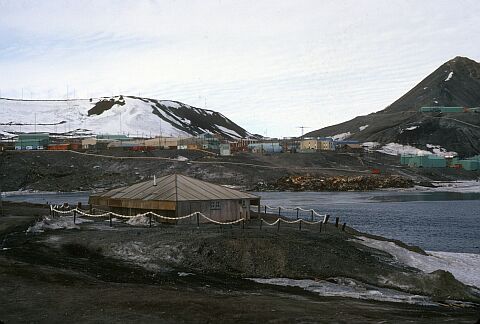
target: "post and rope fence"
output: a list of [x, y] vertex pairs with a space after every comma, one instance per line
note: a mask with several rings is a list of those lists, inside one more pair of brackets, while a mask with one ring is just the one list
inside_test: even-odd
[[[328, 214], [321, 214], [313, 209], [305, 209], [301, 207], [289, 207], [281, 206], [275, 207], [267, 205], [264, 205], [262, 209], [260, 205], [256, 206], [250, 206], [255, 209], [264, 211], [264, 217], [268, 215], [266, 210], [276, 210], [275, 214], [271, 213], [270, 216], [278, 216], [278, 219], [272, 223], [270, 223], [263, 218], [259, 212], [257, 216], [260, 220], [260, 230], [262, 230], [263, 225], [273, 226], [277, 225], [277, 233], [280, 229], [280, 222], [291, 224], [298, 223], [298, 228], [300, 232], [302, 229], [302, 224], [306, 224], [311, 225], [318, 224], [320, 234], [322, 231], [326, 232], [328, 223], [331, 216]], [[288, 211], [293, 211], [295, 216], [295, 220], [291, 221], [287, 220]], [[304, 218], [306, 216], [301, 216], [300, 212], [309, 213], [310, 222]], [[340, 217], [335, 217], [335, 227], [339, 228]], [[341, 227], [341, 231], [345, 232], [347, 223], [343, 223]], [[317, 216], [318, 220], [314, 220]], [[283, 213], [284, 210], [287, 213]], [[290, 216], [293, 218], [293, 215]]]
[[[50, 205], [50, 216], [53, 218], [68, 214], [73, 215], [73, 223], [76, 224], [79, 216], [98, 218], [108, 218], [109, 226], [113, 228], [113, 223], [114, 217], [122, 219], [130, 219], [136, 217], [148, 217], [148, 227], [152, 228], [153, 222], [153, 218], [168, 221], [177, 221], [185, 219], [192, 218], [198, 228], [200, 228], [201, 218], [207, 223], [211, 223], [219, 225], [240, 225], [243, 232], [245, 229], [245, 218], [241, 218], [231, 221], [223, 222], [212, 219], [201, 212], [194, 212], [188, 215], [177, 217], [169, 217], [161, 215], [151, 211], [134, 215], [123, 215], [110, 211], [94, 208], [90, 205], [88, 211], [80, 208], [80, 203], [76, 208], [70, 209], [69, 205], [61, 205], [63, 206]], [[274, 207], [264, 205], [265, 216], [268, 215], [266, 210], [278, 210], [278, 218], [273, 222], [269, 222], [263, 218], [259, 211], [258, 216], [260, 222], [259, 227], [261, 231], [264, 225], [269, 226], [276, 226], [279, 233], [282, 222], [286, 224], [298, 224], [298, 230], [302, 231], [303, 224], [308, 225], [318, 225], [320, 233], [327, 230], [327, 226], [330, 216], [329, 214], [320, 214], [313, 209], [304, 209], [300, 207], [291, 208], [282, 206]], [[289, 220], [286, 216], [288, 212], [282, 217], [282, 211], [292, 211], [296, 212], [296, 219]], [[307, 220], [301, 217], [300, 212], [308, 212], [311, 220]], [[335, 217], [335, 228], [339, 229], [340, 217]], [[258, 211], [263, 210], [260, 205], [250, 206]], [[341, 227], [341, 231], [345, 233], [346, 227], [346, 223], [344, 222]], [[319, 220], [314, 220], [316, 216]]]

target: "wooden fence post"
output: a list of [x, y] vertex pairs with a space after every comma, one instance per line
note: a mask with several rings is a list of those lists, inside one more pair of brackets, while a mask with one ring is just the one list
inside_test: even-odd
[[299, 217], [299, 209], [297, 206], [296, 211], [296, 218], [298, 221]]
[[279, 207], [278, 210], [278, 215], [280, 218], [281, 214], [281, 207]]
[[260, 230], [262, 230], [263, 221], [263, 217], [261, 220], [260, 218]]
[[245, 221], [243, 218], [242, 223], [242, 232], [245, 228]]
[[299, 229], [301, 232], [302, 226], [302, 219], [300, 219], [299, 224]]
[[196, 212], [196, 219], [197, 223], [197, 227], [198, 229], [200, 225], [199, 212]]
[[73, 210], [73, 224], [76, 224], [76, 212], [77, 214], [76, 210]]
[[327, 224], [330, 217], [330, 216], [328, 213], [325, 217], [324, 221], [325, 227], [324, 231], [326, 232], [327, 230]]
[[264, 213], [266, 216], [267, 212], [267, 207], [265, 204], [264, 209]]
[[311, 220], [313, 223], [314, 217], [314, 211], [312, 208], [311, 213]]
[[342, 227], [342, 231], [345, 231], [346, 225], [346, 223], [343, 223]]
[[153, 214], [149, 213], [149, 226], [151, 229], [152, 225], [152, 215]]
[[336, 217], [335, 223], [335, 227], [337, 227], [338, 229], [339, 221], [339, 217]]
[[278, 222], [277, 225], [278, 223], [277, 228], [277, 232], [279, 232], [280, 228], [280, 223], [281, 223], [279, 219], [278, 218]]
[[113, 213], [109, 212], [109, 221], [110, 227], [113, 227], [112, 218], [112, 214]]

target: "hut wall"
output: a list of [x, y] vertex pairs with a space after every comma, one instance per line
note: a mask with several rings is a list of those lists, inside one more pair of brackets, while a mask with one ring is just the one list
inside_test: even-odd
[[[235, 199], [233, 200], [217, 200], [220, 205], [219, 209], [211, 209], [211, 203], [217, 201], [186, 201], [178, 203], [178, 216], [185, 216], [198, 211], [212, 219], [221, 222], [231, 221], [243, 218], [250, 219], [250, 202], [247, 198], [243, 205], [241, 199]], [[194, 217], [190, 219], [186, 219], [183, 223], [196, 223], [196, 218]], [[201, 216], [200, 221], [203, 222], [209, 222]]]

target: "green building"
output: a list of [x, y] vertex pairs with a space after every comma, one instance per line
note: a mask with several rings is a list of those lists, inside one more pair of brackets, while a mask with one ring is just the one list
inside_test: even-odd
[[415, 155], [402, 155], [400, 161], [401, 165], [407, 165], [411, 167], [415, 167], [436, 168], [444, 168], [447, 166], [447, 162], [445, 158], [441, 156], [433, 155], [425, 155], [421, 156]]
[[17, 139], [15, 143], [15, 150], [41, 150], [46, 149], [49, 143], [49, 133], [26, 133], [24, 134], [20, 134]]
[[479, 170], [480, 166], [479, 167], [480, 161], [473, 159], [468, 159], [466, 160], [459, 160], [458, 163], [459, 164], [463, 167], [462, 168], [468, 171], [474, 171]]

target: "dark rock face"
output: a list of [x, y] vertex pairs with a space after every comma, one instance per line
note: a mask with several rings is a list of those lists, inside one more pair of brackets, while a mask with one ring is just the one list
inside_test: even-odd
[[[352, 134], [351, 139], [384, 143], [392, 142], [411, 145], [425, 150], [427, 144], [439, 145], [448, 150], [457, 152], [461, 156], [471, 156], [480, 153], [480, 113], [467, 112], [463, 113], [420, 113], [419, 109], [424, 106], [447, 106], [480, 107], [480, 64], [467, 58], [461, 57], [456, 57], [441, 66], [412, 89], [385, 109], [381, 111], [364, 116], [360, 116], [346, 122], [307, 133], [305, 136], [331, 136], [337, 134], [349, 132]], [[370, 125], [360, 132], [359, 126]]]
[[101, 100], [96, 103], [95, 106], [88, 111], [88, 116], [95, 115], [100, 115], [104, 112], [107, 111], [117, 104], [121, 106], [125, 105], [125, 101], [121, 95], [118, 100], [114, 99], [115, 98]]

